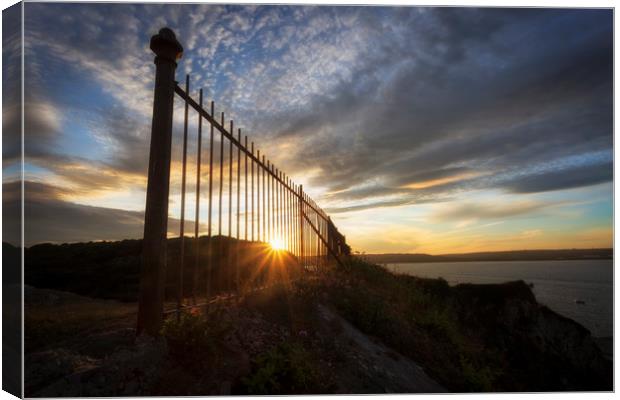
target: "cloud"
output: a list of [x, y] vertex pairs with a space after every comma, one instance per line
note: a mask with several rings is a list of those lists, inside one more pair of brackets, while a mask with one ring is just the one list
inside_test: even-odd
[[[428, 40], [417, 41], [419, 25], [411, 23], [410, 47], [387, 36], [378, 51], [370, 44], [374, 54], [388, 47], [384, 58], [362, 58], [351, 82], [344, 80], [324, 96], [311, 97], [310, 105], [297, 112], [283, 114], [273, 125], [282, 125], [280, 137], [297, 137], [299, 152], [287, 154], [286, 161], [299, 171], [318, 165], [321, 171], [310, 183], [325, 186], [344, 199], [349, 192], [354, 199], [370, 181], [379, 181], [388, 192], [406, 183], [417, 183], [416, 174], [438, 175], [459, 168], [482, 174], [501, 174], [520, 170], [534, 163], [542, 163], [584, 152], [611, 148], [611, 39], [607, 13], [526, 12], [510, 10], [497, 21], [487, 24], [485, 33], [469, 34], [454, 14], [448, 18], [452, 23], [446, 26], [439, 24], [437, 29], [454, 33], [428, 33]], [[511, 43], [523, 40], [523, 33], [517, 35], [516, 30], [528, 26], [528, 36], [536, 36], [545, 24], [551, 24], [555, 29], [527, 49], [513, 48]], [[583, 30], [578, 35], [565, 30], [567, 21], [579, 21]], [[384, 64], [392, 66], [392, 73], [376, 79]], [[494, 14], [474, 9], [469, 14], [484, 15], [492, 21]], [[441, 20], [444, 8], [430, 11]], [[441, 38], [462, 37], [468, 39], [443, 42]], [[497, 180], [476, 181], [492, 186]], [[402, 62], [387, 62], [388, 57]]]
[[[520, 193], [564, 189], [612, 180], [607, 164], [556, 166], [557, 162], [580, 154], [610, 151], [612, 140], [613, 19], [611, 10], [501, 9], [457, 8], [175, 5], [30, 4], [26, 51], [32, 84], [41, 87], [39, 120], [30, 124], [44, 134], [40, 154], [33, 154], [32, 161], [85, 190], [117, 187], [145, 185], [154, 69], [147, 39], [163, 25], [172, 26], [187, 49], [177, 73], [193, 72], [192, 91], [205, 86], [206, 97], [217, 99], [217, 112], [222, 111], [254, 139], [267, 156], [290, 175], [308, 178], [304, 183], [325, 193], [318, 200], [334, 213], [445, 200], [475, 189], [499, 189]], [[94, 161], [73, 153], [65, 131], [68, 111], [80, 117], [99, 147]], [[176, 101], [173, 167], [179, 161], [181, 103]], [[195, 128], [191, 126], [188, 154], [195, 154]], [[63, 82], [63, 97], [51, 81]], [[86, 86], [85, 82], [95, 82], [96, 90]], [[87, 92], [81, 98], [71, 90]], [[96, 101], [70, 101], [74, 97]], [[80, 166], [72, 173], [66, 166]]]
[[[25, 186], [24, 211], [25, 217], [24, 235], [25, 245], [29, 246], [44, 242], [61, 243], [106, 240], [138, 239], [143, 237], [144, 211], [129, 211], [120, 209], [86, 206], [62, 200], [71, 194], [65, 189], [42, 183], [26, 181]], [[20, 243], [20, 212], [4, 214], [3, 240], [15, 244]], [[20, 182], [9, 182], [3, 184], [3, 207], [13, 210], [19, 210], [20, 196]], [[179, 220], [175, 218], [169, 218], [168, 227], [170, 234], [178, 236], [179, 226]], [[188, 235], [193, 233], [194, 229], [193, 221], [186, 220], [185, 229]], [[201, 232], [207, 229], [201, 223]]]
[[486, 202], [467, 203], [455, 204], [451, 203], [441, 208], [431, 215], [431, 219], [438, 222], [444, 222], [467, 221], [482, 219], [500, 219], [513, 217], [530, 214], [537, 212], [557, 204], [553, 204], [534, 201], [517, 201], [512, 203], [502, 204], [497, 204]]
[[508, 182], [504, 186], [511, 191], [517, 193], [532, 193], [564, 189], [588, 186], [605, 182], [610, 182], [613, 178], [613, 163], [602, 164], [598, 164], [582, 166], [539, 174], [535, 174], [523, 176]]

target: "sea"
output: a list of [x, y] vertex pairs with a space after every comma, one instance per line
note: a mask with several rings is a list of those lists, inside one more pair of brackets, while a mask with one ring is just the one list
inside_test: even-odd
[[596, 337], [611, 337], [613, 333], [613, 260], [561, 260], [557, 261], [494, 261], [470, 262], [399, 263], [386, 264], [387, 268], [398, 273], [430, 278], [443, 278], [451, 285], [462, 283], [499, 283], [517, 280], [521, 280], [534, 285], [532, 289], [538, 301], [558, 313], [574, 320], [587, 328]]

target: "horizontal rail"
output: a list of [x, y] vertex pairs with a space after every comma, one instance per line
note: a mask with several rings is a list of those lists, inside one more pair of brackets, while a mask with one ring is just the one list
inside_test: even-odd
[[285, 188], [292, 193], [294, 196], [302, 201], [325, 220], [328, 220], [327, 214], [321, 209], [317, 207], [313, 204], [307, 201], [294, 189], [289, 186], [284, 179], [281, 178], [260, 161], [260, 159], [247, 149], [230, 133], [211, 115], [180, 87], [176, 83], [175, 88], [175, 92], [221, 133], [250, 158], [265, 170]]

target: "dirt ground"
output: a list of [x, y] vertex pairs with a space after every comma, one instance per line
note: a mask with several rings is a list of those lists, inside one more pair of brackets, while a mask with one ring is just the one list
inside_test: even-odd
[[314, 379], [303, 381], [299, 391], [306, 393], [417, 393], [446, 392], [444, 388], [428, 377], [418, 364], [358, 330], [336, 313], [327, 303], [305, 304], [284, 287], [263, 290], [240, 298], [221, 300], [211, 307], [217, 308], [218, 322], [231, 328], [217, 345], [216, 356], [202, 369], [191, 369], [176, 362], [171, 355], [165, 339], [154, 340], [135, 337], [136, 304], [93, 299], [65, 292], [27, 287], [25, 314], [26, 355], [25, 359], [26, 397], [91, 396], [186, 395], [219, 395], [244, 394], [251, 390], [295, 390], [272, 381], [279, 375], [270, 375], [266, 387], [260, 379], [271, 367], [275, 348], [296, 348], [291, 357], [302, 357], [294, 362], [307, 366], [307, 374]]

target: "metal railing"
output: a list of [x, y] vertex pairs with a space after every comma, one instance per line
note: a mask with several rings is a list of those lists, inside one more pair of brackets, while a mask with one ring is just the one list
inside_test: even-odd
[[[185, 78], [185, 89], [175, 84], [175, 92], [184, 102], [183, 141], [180, 226], [181, 250], [178, 286], [177, 310], [182, 310], [184, 298], [183, 285], [185, 237], [185, 214], [188, 128], [190, 107], [198, 114], [196, 169], [196, 189], [194, 231], [194, 271], [198, 271], [200, 260], [200, 195], [203, 152], [203, 120], [209, 125], [208, 162], [205, 163], [208, 170], [208, 197], [207, 237], [212, 237], [214, 230], [214, 210], [217, 217], [217, 235], [230, 237], [238, 240], [265, 243], [275, 251], [284, 251], [294, 256], [298, 263], [306, 269], [318, 270], [332, 261], [341, 263], [340, 256], [344, 254], [346, 243], [327, 215], [303, 190], [303, 186], [297, 184], [256, 148], [253, 141], [248, 147], [248, 136], [242, 136], [241, 129], [237, 128], [235, 138], [234, 121], [230, 120], [227, 128], [223, 111], [218, 122], [214, 101], [210, 101], [210, 112], [204, 109], [202, 88], [198, 92], [198, 102], [190, 96], [190, 74]], [[233, 267], [238, 268], [239, 259], [228, 260]], [[213, 185], [216, 178], [220, 189], [214, 194]], [[226, 196], [228, 201], [227, 208], [222, 204]], [[190, 296], [195, 300], [196, 294], [194, 288]], [[207, 285], [207, 299], [212, 293]], [[219, 167], [213, 164], [215, 160], [219, 161]], [[208, 258], [208, 263], [213, 264], [212, 258]], [[211, 269], [213, 265], [207, 265], [207, 269]]]
[[[162, 283], [165, 270], [168, 198], [170, 179], [170, 167], [174, 94], [178, 95], [184, 103], [180, 225], [180, 263], [177, 282], [176, 311], [179, 316], [188, 298], [197, 305], [197, 272], [204, 261], [208, 264], [202, 268], [210, 274], [213, 269], [213, 248], [206, 249], [208, 257], [203, 261], [200, 232], [202, 172], [207, 172], [208, 180], [206, 236], [208, 248], [212, 246], [216, 237], [229, 237], [234, 245], [239, 246], [243, 243], [259, 243], [272, 250], [285, 254], [304, 270], [318, 270], [332, 262], [342, 263], [341, 257], [349, 252], [344, 236], [340, 234], [328, 215], [304, 191], [302, 185], [297, 184], [260, 151], [246, 136], [242, 136], [240, 127], [235, 131], [234, 122], [230, 119], [227, 129], [224, 111], [216, 118], [215, 103], [211, 100], [209, 110], [204, 109], [202, 88], [198, 92], [198, 102], [190, 94], [190, 75], [186, 75], [184, 89], [173, 80], [176, 63], [183, 50], [172, 31], [165, 28], [151, 38], [151, 49], [155, 52], [156, 76], [145, 222], [145, 233], [138, 324], [138, 331], [156, 335], [161, 324], [164, 305]], [[189, 109], [196, 112], [198, 117], [197, 132], [195, 217], [192, 248], [194, 252], [192, 282], [189, 296], [184, 290], [186, 239], [185, 222], [189, 127]], [[234, 253], [229, 250], [225, 262], [220, 258], [216, 261], [239, 269], [240, 258], [238, 249]], [[205, 293], [205, 303], [212, 296], [210, 275], [207, 275]], [[203, 147], [203, 121], [208, 125], [208, 144]], [[225, 207], [224, 198], [228, 200]]]

